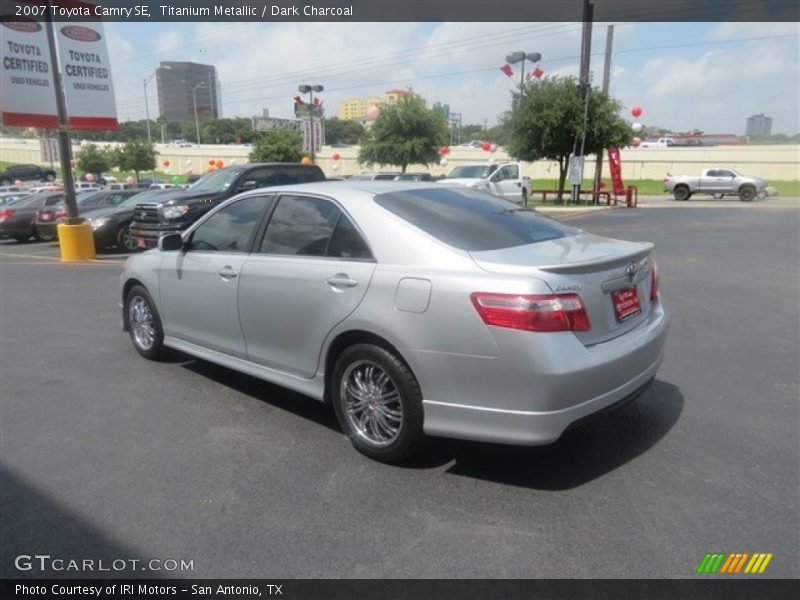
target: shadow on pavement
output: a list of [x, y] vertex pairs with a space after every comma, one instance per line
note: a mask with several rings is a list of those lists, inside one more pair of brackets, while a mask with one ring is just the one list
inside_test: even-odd
[[430, 450], [428, 460], [435, 461], [437, 456], [441, 465], [456, 460], [454, 464], [445, 471], [450, 474], [474, 478], [509, 485], [553, 491], [562, 491], [581, 486], [622, 466], [646, 452], [661, 440], [677, 422], [683, 409], [684, 398], [678, 387], [672, 384], [656, 380], [650, 388], [633, 402], [603, 415], [592, 421], [568, 431], [554, 444], [535, 447], [517, 447], [452, 440], [437, 440]]
[[[98, 571], [98, 561], [102, 559], [104, 566], [111, 568], [112, 561], [119, 559], [138, 559], [144, 561], [138, 553], [114, 541], [92, 524], [61, 504], [47, 492], [42, 491], [6, 466], [0, 466], [0, 538], [2, 542], [0, 546], [0, 578], [79, 578], [130, 577], [154, 579], [159, 577], [158, 572], [130, 568], [131, 563], [126, 561], [125, 570]], [[40, 570], [40, 561], [34, 555], [50, 555], [51, 559], [64, 559], [64, 570]], [[84, 559], [94, 560], [95, 571], [67, 570], [67, 561], [75, 560], [80, 567]], [[15, 558], [21, 555], [31, 556], [32, 569], [19, 571], [15, 566]], [[27, 561], [24, 557], [19, 564], [25, 568]]]
[[287, 389], [213, 363], [200, 360], [191, 360], [181, 366], [194, 372], [246, 395], [341, 433], [340, 427], [330, 406], [304, 395], [293, 392]]

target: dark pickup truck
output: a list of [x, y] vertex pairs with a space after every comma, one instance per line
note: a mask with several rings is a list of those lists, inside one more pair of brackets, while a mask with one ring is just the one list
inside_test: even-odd
[[133, 243], [139, 248], [152, 248], [157, 246], [159, 238], [166, 233], [183, 231], [207, 212], [229, 198], [241, 192], [263, 187], [321, 181], [325, 180], [325, 175], [318, 166], [293, 163], [263, 163], [231, 166], [209, 172], [193, 184], [190, 188], [167, 192], [160, 196], [158, 204], [144, 203], [136, 205], [130, 231]]

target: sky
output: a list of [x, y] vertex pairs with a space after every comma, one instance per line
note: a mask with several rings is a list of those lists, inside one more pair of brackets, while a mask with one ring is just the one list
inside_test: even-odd
[[[323, 84], [326, 116], [337, 116], [339, 102], [347, 97], [381, 95], [392, 87], [411, 87], [431, 104], [439, 101], [462, 115], [462, 123], [496, 123], [499, 115], [510, 107], [510, 92], [518, 82], [518, 72], [512, 80], [499, 70], [507, 53], [514, 51], [541, 52], [544, 75], [577, 75], [580, 49], [580, 23], [112, 23], [105, 24], [120, 120], [145, 118], [143, 79], [151, 76], [160, 61], [191, 61], [216, 65], [221, 87], [223, 117], [260, 115], [263, 108], [268, 108], [272, 117], [290, 117], [298, 83]], [[800, 23], [620, 23], [615, 25], [610, 93], [625, 106], [625, 115], [635, 104], [644, 110], [639, 120], [646, 126], [662, 126], [677, 131], [700, 129], [706, 132], [743, 134], [747, 117], [761, 112], [773, 118], [773, 133], [797, 134], [800, 130]], [[597, 23], [593, 30], [591, 71], [595, 85], [601, 85], [607, 24]], [[148, 86], [151, 119], [158, 115], [155, 79]]]

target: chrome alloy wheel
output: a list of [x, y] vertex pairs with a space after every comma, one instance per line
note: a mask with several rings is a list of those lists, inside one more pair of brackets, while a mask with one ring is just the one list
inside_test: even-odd
[[153, 316], [152, 312], [148, 303], [142, 296], [134, 296], [130, 301], [128, 310], [129, 324], [135, 344], [143, 350], [149, 350], [154, 344], [156, 335]]
[[346, 418], [354, 432], [371, 445], [384, 448], [395, 441], [400, 434], [403, 423], [403, 408], [399, 391], [394, 381], [378, 364], [368, 360], [359, 360], [349, 365], [342, 375], [340, 387], [340, 396], [343, 400]]

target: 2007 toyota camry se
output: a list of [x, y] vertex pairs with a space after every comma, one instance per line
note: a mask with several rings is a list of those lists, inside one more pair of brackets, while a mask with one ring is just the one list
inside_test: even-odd
[[139, 354], [157, 360], [170, 347], [331, 403], [342, 427], [359, 451], [381, 461], [397, 461], [412, 454], [429, 435], [515, 444], [545, 444], [555, 441], [571, 423], [637, 395], [654, 377], [662, 359], [669, 318], [659, 298], [657, 270], [650, 243], [613, 240], [591, 235], [496, 197], [465, 188], [416, 182], [325, 182], [257, 190], [238, 195], [207, 214], [186, 232], [163, 235], [158, 248], [128, 259], [121, 281], [123, 324]]

